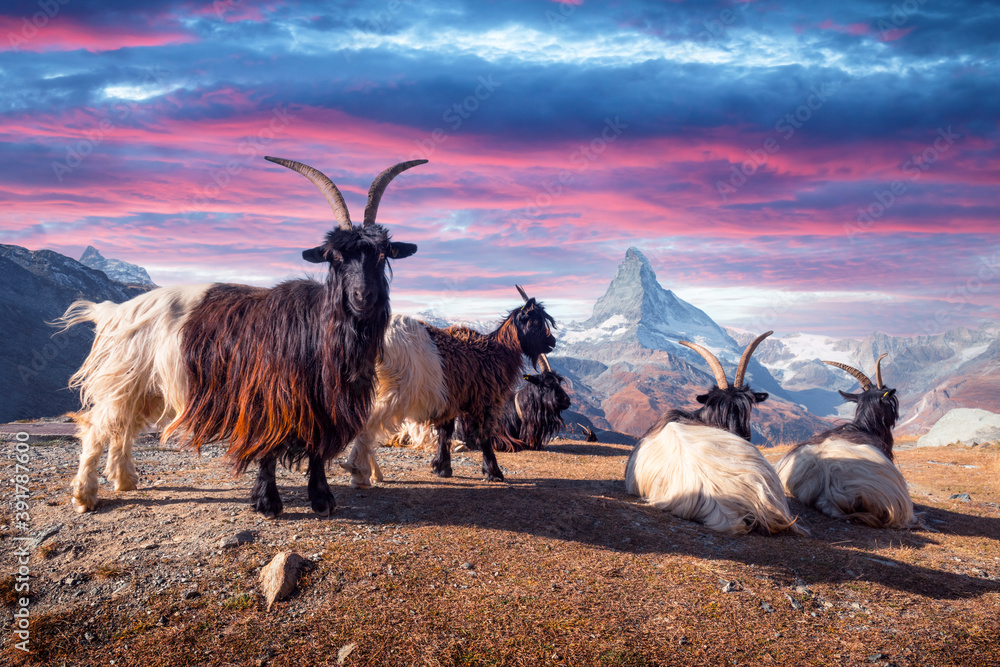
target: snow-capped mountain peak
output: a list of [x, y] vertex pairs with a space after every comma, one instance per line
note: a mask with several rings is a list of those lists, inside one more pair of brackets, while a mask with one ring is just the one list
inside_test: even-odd
[[151, 286], [155, 286], [147, 272], [143, 267], [113, 258], [105, 258], [93, 245], [88, 245], [80, 259], [80, 263], [93, 269], [104, 272], [110, 279], [127, 284], [135, 284]]
[[661, 286], [649, 261], [638, 249], [631, 247], [627, 252], [605, 294], [596, 301], [591, 318], [583, 322], [569, 324], [561, 339], [568, 345], [634, 339], [645, 347], [679, 353], [687, 353], [687, 349], [677, 345], [678, 340], [686, 340], [700, 344], [718, 354], [722, 358], [731, 357], [738, 344], [704, 312]]

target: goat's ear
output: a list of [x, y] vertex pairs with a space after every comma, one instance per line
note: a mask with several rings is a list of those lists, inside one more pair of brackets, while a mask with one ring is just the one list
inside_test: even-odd
[[322, 263], [326, 261], [323, 246], [317, 246], [317, 247], [302, 251], [303, 260], [313, 263]]
[[408, 257], [416, 253], [417, 249], [417, 244], [398, 242], [390, 242], [390, 252], [389, 254], [392, 259], [400, 259]]
[[896, 391], [896, 389], [888, 389], [883, 391], [882, 398], [888, 398], [894, 395]]
[[861, 394], [850, 394], [843, 391], [838, 390], [841, 395], [846, 401], [853, 402], [857, 403]]
[[539, 383], [538, 376], [525, 374], [523, 377], [528, 382], [537, 386]]
[[765, 392], [753, 392], [755, 403], [761, 403], [767, 400], [769, 394]]
[[708, 403], [707, 402], [709, 396], [708, 394], [704, 394], [696, 397], [697, 401], [702, 404]]

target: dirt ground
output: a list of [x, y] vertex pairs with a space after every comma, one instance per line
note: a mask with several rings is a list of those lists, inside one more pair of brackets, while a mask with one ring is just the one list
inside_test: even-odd
[[[145, 438], [137, 448], [140, 490], [116, 494], [104, 483], [97, 512], [78, 516], [67, 495], [79, 451], [72, 437], [30, 443], [30, 534], [49, 535], [30, 551], [30, 654], [14, 648], [16, 537], [25, 535], [14, 522], [13, 486], [7, 483], [0, 518], [0, 570], [3, 625], [0, 664], [93, 665], [830, 665], [1000, 665], [1000, 446], [900, 450], [898, 460], [929, 531], [878, 530], [834, 520], [792, 503], [812, 537], [723, 536], [642, 505], [623, 491], [627, 446], [559, 441], [544, 451], [497, 455], [508, 483], [482, 482], [478, 452], [455, 453], [455, 477], [443, 480], [430, 474], [428, 454], [396, 448], [379, 450], [386, 483], [367, 491], [352, 490], [338, 466], [329, 471], [339, 508], [327, 519], [310, 512], [302, 472], [280, 471], [278, 480], [286, 511], [278, 520], [260, 519], [247, 506], [252, 476], [232, 477], [217, 448], [196, 456]], [[294, 551], [313, 562], [293, 596], [266, 612], [257, 583], [259, 569], [284, 549]], [[8, 434], [0, 444], [13, 478], [14, 441]], [[782, 450], [764, 450], [776, 462]], [[965, 492], [971, 500], [948, 499]]]

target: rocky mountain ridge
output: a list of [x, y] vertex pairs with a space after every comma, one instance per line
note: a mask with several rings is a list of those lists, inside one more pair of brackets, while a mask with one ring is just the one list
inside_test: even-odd
[[89, 349], [92, 338], [92, 328], [79, 326], [59, 334], [50, 323], [63, 314], [68, 306], [77, 299], [122, 302], [148, 290], [148, 286], [128, 285], [112, 280], [105, 274], [68, 257], [49, 250], [32, 251], [19, 246], [0, 244], [0, 327], [4, 332], [4, 343], [0, 350], [0, 422], [57, 415], [78, 408], [78, 397], [68, 389], [68, 377], [79, 368]]
[[93, 245], [88, 245], [78, 262], [86, 266], [104, 273], [112, 280], [126, 284], [136, 284], [150, 286], [155, 286], [145, 268], [115, 258], [105, 258]]

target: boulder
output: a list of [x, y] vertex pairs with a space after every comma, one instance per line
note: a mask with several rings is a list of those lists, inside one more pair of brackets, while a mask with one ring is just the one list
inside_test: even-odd
[[945, 446], [954, 443], [960, 443], [966, 445], [974, 445], [1000, 441], [1000, 415], [986, 410], [967, 408], [957, 408], [951, 410], [938, 420], [928, 433], [918, 439], [917, 445], [923, 447]]
[[261, 570], [260, 577], [261, 588], [269, 611], [275, 602], [286, 598], [295, 590], [300, 573], [307, 565], [307, 561], [296, 553], [290, 552], [282, 552], [275, 556], [273, 560]]

